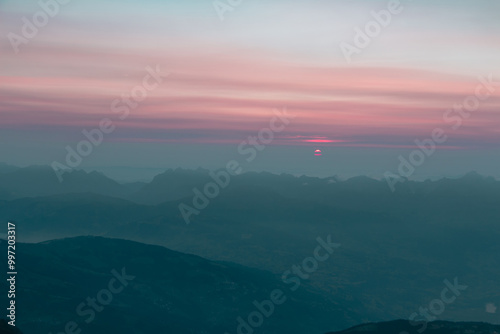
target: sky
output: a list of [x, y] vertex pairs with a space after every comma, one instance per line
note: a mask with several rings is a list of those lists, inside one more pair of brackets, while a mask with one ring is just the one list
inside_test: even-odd
[[[255, 170], [324, 176], [333, 175], [382, 177], [387, 170], [398, 175], [402, 157], [414, 166], [411, 178], [454, 176], [473, 170], [500, 178], [500, 2], [496, 0], [459, 1], [401, 0], [398, 6], [388, 1], [323, 0], [161, 1], [128, 1], [64, 0], [22, 1], [0, 0], [0, 161], [21, 166], [60, 163], [71, 168], [96, 169], [122, 180], [145, 179], [167, 168], [221, 168], [230, 160], [242, 161], [246, 171]], [[87, 139], [82, 131], [96, 133], [104, 119], [111, 122], [87, 154], [71, 166], [67, 162], [68, 146], [78, 152], [78, 144]], [[291, 118], [279, 126], [270, 139], [268, 130], [277, 114], [285, 111]], [[256, 156], [250, 161], [248, 136], [269, 135], [255, 146]], [[428, 142], [441, 130], [441, 139], [420, 150], [416, 142]], [[314, 156], [315, 149], [322, 149], [322, 156]]]

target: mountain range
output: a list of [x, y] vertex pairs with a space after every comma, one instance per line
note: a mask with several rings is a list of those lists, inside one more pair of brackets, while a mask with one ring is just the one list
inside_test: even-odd
[[228, 263], [265, 272], [274, 277], [269, 286], [279, 282], [280, 274], [312, 255], [318, 239], [330, 237], [342, 246], [329, 260], [322, 263], [305, 282], [315, 297], [334, 301], [333, 306], [347, 311], [337, 325], [318, 321], [317, 332], [339, 330], [360, 324], [405, 319], [440, 296], [446, 281], [456, 280], [468, 288], [436, 319], [455, 321], [477, 321], [499, 323], [497, 314], [485, 311], [486, 304], [500, 303], [500, 294], [497, 287], [500, 274], [497, 264], [500, 260], [500, 181], [471, 172], [461, 178], [420, 182], [408, 181], [396, 184], [396, 191], [392, 193], [385, 182], [364, 177], [358, 177], [343, 181], [335, 177], [321, 178], [263, 173], [249, 173], [232, 177], [228, 186], [186, 224], [179, 209], [180, 204], [193, 205], [193, 188], [202, 189], [212, 178], [207, 170], [168, 170], [149, 183], [120, 184], [99, 173], [78, 171], [66, 175], [67, 181], [60, 183], [48, 167], [4, 168], [0, 164], [0, 221], [16, 221], [19, 242], [60, 244], [60, 251], [71, 247], [67, 241], [49, 241], [55, 239], [94, 236], [127, 240], [164, 247], [185, 254], [200, 256], [212, 263]]

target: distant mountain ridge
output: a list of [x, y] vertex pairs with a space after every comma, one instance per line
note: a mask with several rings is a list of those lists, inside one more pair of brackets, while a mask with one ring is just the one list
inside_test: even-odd
[[0, 174], [12, 172], [20, 168], [20, 167], [15, 166], [0, 162]]
[[80, 170], [76, 170], [65, 174], [64, 182], [59, 182], [51, 167], [47, 166], [29, 166], [31, 167], [19, 168], [5, 172], [0, 174], [0, 199], [16, 199], [26, 197], [36, 197], [72, 193], [85, 193], [85, 192], [118, 197], [126, 196], [128, 192], [126, 188], [122, 186], [115, 181], [98, 172], [92, 172], [88, 173]]
[[[208, 170], [200, 168], [195, 170], [181, 169], [170, 169], [158, 175], [149, 183], [138, 182], [127, 184], [121, 184], [99, 172], [87, 172], [80, 170], [75, 170], [64, 174], [64, 181], [60, 183], [51, 167], [47, 166], [33, 166], [22, 168], [0, 164], [0, 200], [10, 200], [28, 197], [36, 197], [77, 193], [89, 193], [126, 199], [141, 204], [155, 205], [166, 202], [192, 197], [194, 188], [202, 189], [208, 183], [213, 181]], [[322, 196], [328, 196], [333, 193], [339, 194], [347, 192], [351, 194], [363, 192], [364, 196], [373, 195], [391, 196], [391, 192], [385, 180], [376, 180], [364, 176], [354, 177], [343, 181], [335, 176], [324, 178], [304, 176], [297, 177], [289, 174], [275, 174], [264, 172], [250, 172], [236, 176], [232, 176], [228, 189], [237, 187], [260, 186], [288, 197], [301, 198], [305, 193], [318, 199]], [[469, 193], [477, 190], [477, 186], [481, 185], [481, 191], [488, 190], [500, 195], [500, 182], [491, 177], [484, 177], [474, 172], [470, 172], [461, 178], [453, 179], [445, 178], [435, 181], [407, 181], [396, 184], [396, 193], [425, 194], [431, 192], [453, 191], [458, 189], [463, 193]]]

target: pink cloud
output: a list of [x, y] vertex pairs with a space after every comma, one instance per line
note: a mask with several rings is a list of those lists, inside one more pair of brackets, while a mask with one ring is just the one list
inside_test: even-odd
[[[225, 55], [207, 53], [194, 55], [173, 51], [158, 53], [153, 57], [138, 54], [126, 49], [122, 51], [77, 49], [61, 46], [32, 47], [33, 51], [22, 54], [20, 64], [37, 61], [37, 66], [46, 66], [48, 70], [37, 75], [5, 75], [0, 80], [0, 114], [2, 121], [0, 128], [14, 128], [18, 129], [60, 127], [80, 129], [95, 126], [102, 117], [113, 118], [125, 133], [140, 132], [140, 136], [119, 137], [119, 141], [164, 141], [230, 143], [237, 142], [266, 126], [273, 116], [272, 109], [286, 107], [297, 117], [285, 131], [288, 136], [278, 137], [276, 143], [326, 144], [333, 145], [375, 147], [403, 147], [415, 138], [426, 136], [436, 127], [445, 127], [442, 117], [446, 110], [473, 93], [477, 83], [477, 79], [411, 68], [367, 67], [315, 67], [266, 60], [266, 57], [249, 56], [229, 50]], [[119, 121], [110, 108], [111, 102], [141, 83], [145, 66], [154, 66], [158, 64], [172, 75], [131, 113], [127, 120]], [[498, 137], [497, 125], [500, 120], [500, 92], [495, 92], [494, 96], [482, 104], [481, 111], [464, 121], [464, 126], [454, 134], [457, 139], [490, 142]], [[178, 138], [160, 138], [152, 136], [160, 131], [171, 131]]]

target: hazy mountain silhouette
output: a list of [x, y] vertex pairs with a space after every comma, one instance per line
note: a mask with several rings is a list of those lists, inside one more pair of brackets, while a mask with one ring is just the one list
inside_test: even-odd
[[46, 166], [29, 166], [31, 167], [21, 168], [0, 174], [0, 198], [5, 199], [14, 199], [26, 197], [48, 196], [49, 195], [73, 193], [83, 193], [88, 192], [97, 194], [121, 197], [125, 196], [129, 193], [128, 189], [100, 173], [96, 172], [92, 172], [88, 173], [80, 170], [77, 170], [64, 174], [64, 181], [60, 183], [52, 168]]
[[[194, 187], [203, 190], [204, 185], [215, 180], [209, 175], [210, 171], [203, 169], [191, 170], [178, 169], [174, 170], [169, 170], [157, 176], [148, 184], [129, 198], [137, 202], [148, 204], [158, 204], [163, 202], [175, 200], [190, 196], [192, 196]], [[305, 176], [297, 177], [287, 174], [278, 175], [265, 172], [258, 173], [250, 172], [236, 176], [232, 176], [228, 188], [247, 186], [261, 186], [273, 191], [284, 194], [295, 194], [300, 193], [301, 189], [305, 184], [313, 186], [322, 186], [338, 181], [335, 177], [324, 178], [310, 177]]]
[[4, 163], [0, 162], [0, 174], [12, 172], [20, 168], [21, 167], [14, 166]]
[[204, 169], [190, 170], [178, 168], [174, 170], [170, 169], [158, 175], [150, 182], [134, 193], [130, 198], [138, 203], [157, 204], [186, 197], [190, 195], [193, 188], [210, 181], [209, 171]]
[[[8, 200], [22, 198], [74, 193], [90, 193], [126, 199], [142, 204], [158, 204], [169, 201], [177, 200], [192, 196], [194, 187], [202, 190], [205, 184], [213, 181], [209, 171], [204, 169], [190, 170], [182, 169], [168, 170], [158, 175], [149, 183], [138, 182], [126, 184], [120, 184], [100, 173], [77, 170], [64, 174], [63, 182], [59, 182], [52, 168], [47, 166], [34, 166], [23, 168], [9, 166], [3, 171], [0, 164], [0, 199]], [[409, 181], [397, 183], [395, 193], [391, 192], [385, 180], [377, 180], [361, 176], [342, 181], [335, 177], [323, 178], [303, 176], [297, 177], [287, 174], [256, 173], [251, 172], [232, 177], [227, 189], [252, 186], [265, 188], [289, 198], [311, 199], [322, 202], [343, 204], [349, 201], [374, 207], [396, 199], [400, 196], [413, 196], [439, 192], [443, 194], [458, 192], [469, 196], [479, 193], [483, 195], [500, 195], [500, 182], [491, 177], [483, 177], [473, 171], [461, 178], [453, 179], [444, 178], [440, 180], [423, 182]], [[357, 202], [352, 199], [357, 198]]]

